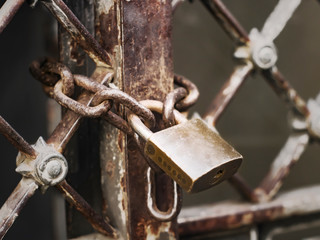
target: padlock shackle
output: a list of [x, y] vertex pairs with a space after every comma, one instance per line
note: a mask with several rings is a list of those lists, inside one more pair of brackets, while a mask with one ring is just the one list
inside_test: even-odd
[[[130, 125], [131, 125], [135, 132], [145, 140], [148, 140], [153, 133], [152, 132], [142, 121], [138, 116], [131, 112], [128, 116], [128, 121]], [[159, 101], [155, 100], [143, 100], [139, 102], [141, 104], [152, 111], [157, 112], [161, 114], [163, 110], [163, 103]], [[176, 110], [174, 110], [174, 114], [175, 120], [177, 124], [182, 123], [187, 121], [183, 114]]]
[[147, 206], [149, 211], [151, 215], [160, 221], [169, 221], [176, 217], [179, 213], [181, 209], [181, 202], [179, 205], [179, 197], [177, 184], [174, 180], [173, 182], [173, 203], [171, 207], [169, 208], [167, 212], [160, 211], [158, 207], [157, 207], [154, 194], [153, 195], [152, 185], [155, 186], [155, 182], [152, 179], [151, 175], [153, 174], [150, 166], [147, 170], [147, 180], [148, 184], [147, 195]]
[[128, 121], [131, 126], [136, 133], [145, 140], [148, 140], [151, 136], [153, 133], [141, 120], [138, 116], [132, 113], [128, 116]]
[[[153, 100], [143, 100], [139, 102], [141, 103], [141, 104], [152, 111], [157, 112], [161, 114], [162, 114], [163, 110], [163, 104], [161, 101]], [[176, 123], [179, 124], [188, 121], [186, 117], [178, 111], [176, 110], [174, 110], [174, 115]]]

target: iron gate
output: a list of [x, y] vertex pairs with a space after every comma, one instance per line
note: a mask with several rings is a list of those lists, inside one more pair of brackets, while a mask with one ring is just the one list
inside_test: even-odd
[[[64, 180], [56, 186], [71, 204], [68, 212], [69, 226], [68, 237], [78, 237], [89, 230], [78, 226], [81, 221], [74, 209], [80, 211], [97, 231], [108, 236], [120, 236], [135, 239], [153, 238], [170, 239], [198, 236], [207, 239], [209, 234], [212, 238], [222, 234], [238, 234], [249, 231], [251, 239], [261, 238], [270, 239], [275, 235], [281, 235], [283, 231], [298, 231], [307, 227], [311, 228], [318, 225], [319, 197], [319, 187], [311, 187], [280, 195], [274, 198], [293, 165], [299, 158], [310, 142], [316, 141], [319, 135], [318, 120], [319, 99], [305, 102], [283, 76], [275, 65], [278, 55], [273, 41], [281, 31], [301, 1], [280, 1], [260, 32], [254, 29], [248, 34], [221, 1], [202, 0], [203, 4], [215, 18], [235, 43], [236, 50], [233, 56], [238, 60], [239, 64], [213, 101], [207, 113], [202, 117], [214, 126], [247, 77], [253, 72], [262, 74], [275, 92], [290, 106], [292, 132], [284, 146], [274, 161], [269, 172], [261, 183], [253, 190], [238, 173], [229, 181], [247, 201], [220, 203], [208, 206], [187, 208], [183, 209], [178, 218], [162, 221], [149, 214], [147, 208], [147, 182], [144, 177], [148, 164], [138, 151], [132, 137], [127, 138], [123, 132], [129, 129], [118, 130], [104, 121], [101, 124], [102, 131], [96, 130], [99, 125], [97, 120], [87, 120], [79, 130], [80, 134], [73, 139], [72, 147], [66, 154], [72, 173], [69, 180], [77, 185], [77, 171], [87, 166], [87, 157], [101, 159], [101, 165], [93, 164], [98, 177], [100, 169], [102, 194], [98, 187], [87, 193], [87, 183], [77, 186], [77, 191], [92, 195], [84, 198], [101, 199], [102, 215], [96, 211]], [[40, 78], [48, 95], [57, 97], [57, 93], [52, 93], [53, 79], [57, 74], [66, 79], [76, 73], [87, 75], [95, 69], [91, 77], [97, 81], [110, 81], [113, 76], [115, 86], [138, 100], [156, 98], [163, 101], [167, 94], [173, 90], [173, 71], [171, 38], [172, 14], [182, 1], [89, 1], [81, 2], [67, 1], [51, 0], [42, 2], [60, 22], [59, 33], [60, 65], [52, 62], [34, 62], [32, 72]], [[25, 169], [20, 170], [23, 178], [0, 212], [2, 217], [1, 231], [2, 237], [9, 228], [25, 203], [39, 186], [25, 175]], [[57, 101], [70, 110], [66, 111], [62, 120], [46, 142], [55, 146], [57, 151], [62, 153], [82, 116], [93, 116], [88, 107], [81, 110], [81, 106], [64, 103], [62, 98]], [[168, 209], [174, 200], [172, 195], [173, 187], [170, 179], [160, 174], [157, 179], [157, 186], [167, 186], [157, 188], [158, 208], [164, 210]], [[18, 135], [2, 118], [1, 131], [19, 150], [32, 158], [36, 155], [35, 150]], [[23, 2], [6, 0], [0, 11], [2, 31]], [[70, 82], [79, 80], [64, 80], [63, 93], [69, 95]], [[86, 93], [80, 96], [79, 102], [83, 104], [91, 96]], [[116, 106], [118, 116], [124, 116], [124, 106]], [[115, 124], [114, 116], [104, 116], [104, 119]], [[90, 152], [83, 152], [80, 146], [90, 145]], [[117, 118], [120, 123], [117, 128], [126, 127], [126, 123]], [[86, 235], [84, 239], [94, 239], [97, 235]], [[76, 83], [86, 89], [92, 91], [87, 85]], [[99, 178], [92, 178], [93, 183], [99, 183]], [[110, 107], [105, 103], [103, 109], [108, 111]], [[83, 135], [90, 136], [90, 140], [83, 139]], [[299, 216], [299, 219], [292, 220], [291, 216]], [[28, 4], [35, 5], [38, 1], [32, 1]], [[264, 222], [274, 222], [263, 226]], [[89, 55], [84, 54], [81, 49], [85, 50]], [[93, 32], [98, 42], [92, 37]], [[43, 71], [50, 71], [51, 76]], [[40, 69], [45, 65], [48, 69]], [[302, 222], [309, 222], [307, 226]], [[91, 62], [88, 56], [96, 63]], [[85, 26], [79, 22], [78, 17]]]

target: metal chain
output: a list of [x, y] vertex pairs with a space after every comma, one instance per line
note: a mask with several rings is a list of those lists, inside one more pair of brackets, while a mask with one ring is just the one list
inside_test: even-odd
[[[82, 116], [95, 118], [101, 117], [119, 129], [132, 136], [134, 132], [127, 122], [119, 115], [111, 111], [113, 103], [127, 107], [131, 111], [141, 117], [147, 124], [151, 128], [155, 126], [155, 118], [152, 112], [146, 108], [133, 98], [119, 89], [108, 87], [94, 81], [90, 78], [82, 75], [72, 75], [71, 71], [64, 65], [50, 58], [46, 58], [38, 61], [34, 61], [30, 66], [30, 72], [35, 78], [43, 84], [43, 88], [49, 97], [54, 98], [58, 103], [67, 108]], [[175, 107], [181, 111], [185, 111], [196, 103], [199, 96], [199, 92], [196, 86], [189, 80], [182, 76], [174, 75], [174, 83], [180, 87], [175, 89], [167, 95], [164, 102], [163, 114], [163, 118], [166, 128], [175, 125], [173, 113]], [[83, 104], [75, 100], [71, 97], [74, 91], [75, 85], [95, 94], [89, 106]]]
[[[80, 75], [72, 75], [69, 69], [63, 65], [50, 59], [46, 59], [39, 61], [35, 61], [31, 64], [30, 69], [31, 74], [44, 85], [44, 88], [50, 97], [54, 98], [58, 103], [67, 108], [82, 116], [89, 117], [99, 117], [106, 115], [105, 119], [113, 123], [122, 130], [125, 130], [132, 134], [132, 132], [127, 125], [114, 114], [107, 114], [110, 110], [113, 103], [120, 104], [126, 107], [133, 112], [144, 119], [148, 126], [153, 127], [155, 124], [155, 120], [154, 116], [150, 110], [146, 108], [133, 98], [119, 89], [111, 88], [94, 81], [88, 77]], [[89, 107], [77, 101], [70, 97], [74, 88], [74, 84], [90, 92], [95, 93]]]
[[176, 88], [165, 97], [162, 118], [166, 127], [170, 127], [176, 124], [174, 114], [174, 110], [175, 108], [179, 110], [180, 111], [185, 111], [195, 104], [199, 97], [199, 93], [198, 89], [195, 84], [194, 84], [189, 80], [184, 77], [179, 75], [175, 75], [174, 78], [174, 83], [180, 87]]

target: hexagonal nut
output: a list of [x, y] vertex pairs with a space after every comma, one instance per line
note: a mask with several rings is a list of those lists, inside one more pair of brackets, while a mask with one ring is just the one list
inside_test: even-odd
[[268, 44], [266, 45], [258, 46], [254, 47], [252, 55], [254, 62], [257, 66], [263, 69], [267, 69], [270, 68], [275, 65], [276, 62], [278, 57], [277, 54], [276, 48], [272, 44]]
[[51, 153], [44, 156], [36, 163], [36, 172], [39, 179], [43, 184], [52, 186], [57, 184], [63, 180], [64, 180], [67, 174], [68, 168], [67, 162], [63, 155], [56, 153]]
[[260, 33], [256, 28], [253, 28], [250, 32], [249, 37], [251, 41], [250, 45], [251, 51], [251, 57], [255, 65], [262, 69], [268, 69], [275, 65], [276, 62], [278, 58], [277, 50], [273, 42], [265, 36]]

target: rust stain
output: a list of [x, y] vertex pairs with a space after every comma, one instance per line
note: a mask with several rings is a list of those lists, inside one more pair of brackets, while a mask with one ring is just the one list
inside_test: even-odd
[[102, 13], [99, 17], [99, 25], [97, 25], [98, 32], [100, 33], [101, 37], [101, 38], [100, 42], [102, 46], [107, 52], [112, 53], [114, 48], [114, 47], [118, 45], [118, 30], [117, 23], [116, 14], [110, 14], [110, 11], [115, 11], [115, 10], [114, 6], [111, 10], [110, 8], [109, 14]]
[[116, 167], [114, 163], [111, 161], [107, 161], [106, 166], [106, 173], [111, 177], [115, 176], [114, 175], [115, 167]]
[[123, 198], [121, 202], [122, 205], [122, 209], [125, 209], [126, 208], [126, 204], [124, 199]]
[[141, 218], [139, 222], [138, 220], [135, 230], [135, 237], [137, 237], [137, 239], [146, 239], [146, 230], [145, 228], [148, 224], [145, 220], [144, 218]]
[[0, 210], [0, 239], [2, 239], [10, 228], [16, 219], [19, 215], [20, 212], [26, 204], [28, 200], [32, 197], [38, 186], [32, 179], [26, 178], [22, 178], [22, 179], [17, 186], [10, 196], [3, 205]]
[[266, 70], [262, 71], [263, 76], [265, 76], [266, 80], [277, 94], [294, 108], [303, 116], [307, 118], [310, 114], [309, 110], [306, 103], [303, 99], [296, 91], [277, 68], [273, 68], [270, 70]]
[[20, 151], [30, 157], [34, 159], [37, 155], [37, 153], [33, 147], [22, 138], [7, 121], [0, 116], [0, 133], [15, 147]]
[[228, 230], [238, 228], [240, 227], [262, 222], [270, 221], [274, 219], [279, 217], [283, 212], [283, 206], [277, 206], [267, 209], [262, 209], [255, 211], [248, 211], [229, 213], [231, 214], [211, 218], [189, 222], [187, 223], [183, 223], [179, 225], [179, 230], [180, 236], [189, 236], [202, 233], [206, 233], [223, 230]]
[[124, 137], [124, 133], [120, 131], [118, 135], [118, 146], [120, 151], [123, 152], [124, 150], [124, 145], [123, 147], [124, 140], [123, 142]]
[[78, 45], [78, 40], [72, 39], [71, 38], [70, 47], [70, 59], [75, 62], [76, 62], [78, 66], [80, 66], [84, 65], [84, 60], [85, 60], [84, 56], [84, 52], [81, 49], [79, 43]]
[[157, 221], [152, 221], [154, 222], [150, 222], [150, 227], [151, 233], [155, 235], [156, 236], [158, 236], [160, 232], [161, 231], [159, 231], [162, 224], [161, 222]]
[[[126, 180], [125, 176], [122, 176], [120, 180], [120, 185], [121, 187], [123, 192], [127, 192], [127, 189]], [[127, 208], [122, 208], [125, 209]]]

